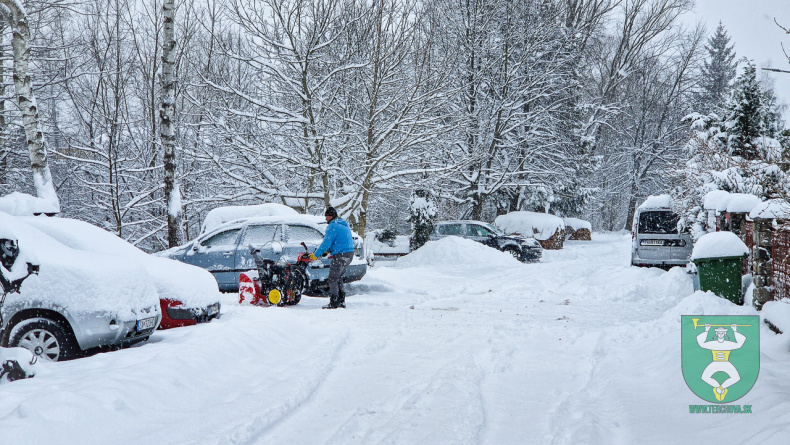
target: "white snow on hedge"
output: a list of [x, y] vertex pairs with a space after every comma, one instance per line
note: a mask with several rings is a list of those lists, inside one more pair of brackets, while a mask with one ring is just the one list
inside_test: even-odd
[[730, 198], [730, 193], [726, 191], [722, 190], [714, 190], [707, 193], [706, 194], [703, 201], [703, 205], [705, 210], [713, 210], [726, 209], [727, 203]]
[[528, 237], [533, 237], [539, 240], [546, 240], [550, 238], [558, 231], [564, 231], [565, 225], [563, 219], [556, 216], [544, 213], [521, 211], [517, 211], [496, 217], [495, 225], [501, 230], [508, 234], [516, 234]]
[[474, 241], [454, 236], [449, 236], [436, 241], [430, 241], [418, 249], [398, 259], [397, 267], [447, 266], [469, 266], [502, 267], [515, 266], [522, 264], [511, 255]]
[[691, 258], [693, 260], [698, 259], [742, 256], [748, 254], [748, 248], [738, 236], [731, 232], [724, 231], [705, 234], [696, 241]]
[[760, 203], [752, 209], [749, 215], [752, 219], [758, 218], [769, 219], [790, 219], [790, 203], [787, 202], [781, 199], [773, 199], [771, 200]]
[[65, 218], [39, 216], [20, 219], [47, 234], [70, 248], [88, 252], [93, 252], [116, 256], [126, 259], [130, 264], [135, 263], [140, 264], [149, 273], [147, 279], [154, 283], [160, 298], [179, 300], [189, 307], [202, 307], [221, 300], [217, 284], [211, 273], [202, 268], [166, 258], [150, 255], [146, 253], [112, 233], [83, 221]]
[[761, 203], [760, 198], [752, 194], [736, 193], [730, 194], [730, 198], [725, 211], [732, 213], [748, 213]]
[[667, 194], [663, 194], [661, 195], [654, 195], [648, 196], [646, 200], [637, 208], [640, 210], [665, 209], [672, 209], [672, 201], [671, 197]]
[[16, 216], [31, 216], [35, 214], [46, 213], [58, 213], [60, 210], [49, 201], [41, 198], [18, 192], [14, 192], [7, 195], [0, 197], [0, 211]]
[[586, 229], [592, 231], [592, 227], [590, 222], [581, 219], [575, 218], [563, 218], [564, 224], [567, 227], [571, 227], [574, 231], [582, 229]]
[[79, 250], [68, 247], [19, 218], [0, 212], [0, 227], [11, 226], [19, 241], [20, 255], [12, 269], [22, 268], [26, 270], [25, 261], [40, 265], [40, 274], [31, 276], [23, 283], [20, 294], [8, 294], [7, 304], [15, 300], [24, 301], [29, 300], [38, 305], [55, 305], [63, 307], [71, 314], [77, 316], [93, 314], [104, 311], [116, 313], [121, 320], [133, 320], [137, 318], [133, 310], [152, 307], [159, 312], [159, 301], [157, 292], [148, 273], [139, 263], [119, 256]]
[[281, 204], [273, 203], [265, 203], [265, 204], [242, 206], [228, 206], [216, 208], [208, 212], [202, 226], [201, 233], [205, 233], [220, 225], [237, 219], [254, 217], [275, 216], [283, 216], [300, 215], [297, 211], [290, 207]]

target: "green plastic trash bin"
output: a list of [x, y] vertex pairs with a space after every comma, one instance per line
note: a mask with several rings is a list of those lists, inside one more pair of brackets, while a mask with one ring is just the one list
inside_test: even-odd
[[742, 263], [746, 255], [741, 256], [737, 256], [710, 258], [698, 258], [693, 260], [698, 270], [700, 290], [709, 291], [738, 305], [743, 305], [742, 286]]

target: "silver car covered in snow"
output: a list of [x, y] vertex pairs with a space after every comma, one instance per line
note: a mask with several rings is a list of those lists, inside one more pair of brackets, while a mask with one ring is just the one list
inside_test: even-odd
[[[210, 271], [217, 280], [220, 290], [227, 292], [238, 292], [240, 272], [256, 269], [254, 260], [250, 253], [250, 246], [258, 247], [263, 258], [275, 261], [282, 259], [296, 260], [298, 253], [303, 251], [302, 242], [312, 251], [322, 242], [326, 226], [325, 218], [307, 215], [281, 215], [243, 218], [223, 223], [211, 229], [190, 243], [158, 253], [160, 255], [204, 268]], [[328, 291], [328, 278], [331, 259], [324, 258], [311, 263], [306, 272], [310, 280], [310, 288], [307, 293], [318, 294]], [[364, 256], [363, 241], [355, 236], [355, 258], [347, 268], [343, 278], [347, 282], [359, 280], [366, 274], [367, 266]]]
[[651, 196], [635, 211], [632, 233], [632, 248], [631, 263], [635, 266], [649, 266], [665, 268], [676, 266], [684, 266], [688, 263], [693, 247], [693, 241], [691, 235], [686, 233], [680, 233], [678, 229], [679, 216], [673, 211], [670, 197], [665, 195]]

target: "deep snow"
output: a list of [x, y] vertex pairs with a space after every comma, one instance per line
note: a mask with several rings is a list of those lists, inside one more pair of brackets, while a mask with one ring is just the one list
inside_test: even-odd
[[265, 308], [234, 305], [235, 295], [225, 295], [222, 318], [203, 325], [157, 332], [148, 344], [65, 363], [47, 363], [34, 379], [0, 385], [0, 435], [3, 443], [30, 444], [195, 444], [312, 444], [316, 443], [485, 444], [785, 443], [790, 426], [790, 340], [761, 326], [761, 371], [755, 387], [736, 403], [753, 405], [754, 414], [689, 414], [689, 404], [706, 404], [687, 388], [681, 372], [680, 315], [758, 314], [751, 308], [735, 306], [710, 294], [692, 292], [691, 278], [681, 269], [664, 270], [629, 267], [630, 234], [595, 234], [591, 242], [567, 242], [563, 251], [545, 251], [542, 263], [497, 262], [492, 266], [463, 253], [462, 244], [454, 243], [456, 262], [448, 264], [445, 249], [433, 256], [427, 251], [413, 266], [376, 264], [361, 282], [350, 285], [346, 310], [322, 311], [325, 299], [305, 297], [297, 307]]

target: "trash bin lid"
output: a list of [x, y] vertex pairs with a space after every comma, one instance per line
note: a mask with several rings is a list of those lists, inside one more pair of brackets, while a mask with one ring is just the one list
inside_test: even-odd
[[747, 255], [749, 251], [747, 246], [738, 236], [731, 232], [724, 231], [705, 234], [695, 242], [691, 257], [692, 261], [696, 262], [701, 259], [741, 258]]

